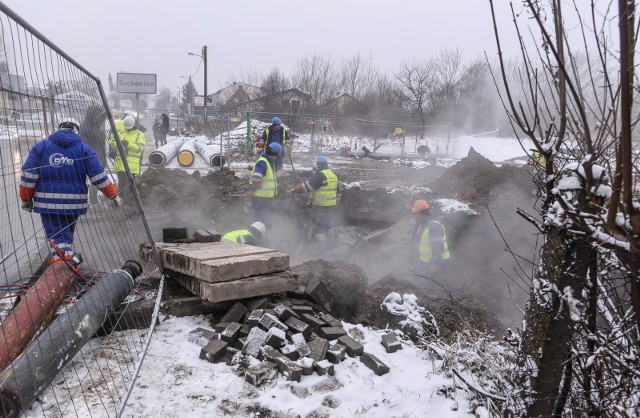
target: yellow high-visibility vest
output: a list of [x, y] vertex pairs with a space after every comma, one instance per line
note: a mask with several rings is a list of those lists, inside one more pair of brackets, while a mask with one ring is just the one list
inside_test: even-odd
[[421, 261], [429, 264], [432, 260], [432, 250], [430, 240], [429, 224], [434, 223], [438, 224], [442, 228], [443, 234], [443, 246], [444, 250], [442, 256], [442, 260], [446, 260], [450, 258], [450, 253], [448, 247], [448, 245], [445, 228], [440, 222], [436, 221], [431, 221], [425, 227], [420, 240], [419, 247], [419, 252]]
[[246, 230], [238, 230], [229, 232], [222, 237], [221, 240], [230, 242], [237, 243], [240, 236], [248, 235], [252, 235], [251, 232], [245, 229]]
[[[140, 157], [144, 151], [146, 144], [146, 140], [143, 133], [136, 129], [128, 131], [124, 128], [122, 121], [116, 122], [116, 127], [121, 141], [127, 141], [128, 145], [125, 151], [127, 152], [126, 159], [132, 174], [140, 174]], [[114, 161], [114, 172], [124, 172], [125, 170], [123, 161], [119, 153], [118, 153]], [[109, 139], [109, 143], [112, 149], [117, 149], [117, 147], [114, 134], [112, 134]]]
[[336, 206], [337, 202], [337, 194], [338, 178], [330, 169], [326, 169], [321, 171], [327, 179], [327, 184], [313, 191], [313, 204], [317, 206]]
[[[253, 168], [252, 173], [252, 177], [255, 170], [256, 166], [259, 161], [263, 161], [266, 163], [267, 169], [265, 176], [262, 179], [262, 184], [261, 188], [253, 192], [253, 196], [260, 197], [273, 198], [276, 196], [277, 188], [277, 180], [274, 172], [271, 167], [271, 164], [267, 158], [261, 156], [256, 163]], [[254, 184], [252, 180], [250, 180], [250, 184]]]

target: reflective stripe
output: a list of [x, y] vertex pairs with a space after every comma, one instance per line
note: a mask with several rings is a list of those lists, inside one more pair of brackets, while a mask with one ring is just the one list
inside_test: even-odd
[[313, 204], [317, 206], [323, 206], [328, 207], [337, 205], [337, 194], [338, 178], [330, 169], [326, 169], [321, 171], [325, 176], [327, 180], [327, 184], [319, 188], [313, 192]]
[[100, 183], [93, 184], [97, 187], [101, 189], [102, 188], [108, 186], [111, 182], [111, 180], [107, 178], [106, 180]]
[[53, 199], [87, 199], [87, 194], [78, 194], [58, 193], [57, 193], [36, 192], [35, 198]]
[[39, 173], [34, 173], [23, 171], [20, 176], [31, 179], [35, 179], [35, 180], [39, 179], [40, 175]]
[[104, 171], [99, 174], [89, 178], [89, 180], [92, 184], [93, 183], [98, 180], [99, 180], [103, 177], [107, 176], [106, 171]]
[[37, 182], [28, 182], [21, 180], [20, 183], [20, 185], [25, 187], [28, 188], [35, 188], [35, 186]]
[[[252, 176], [253, 177], [255, 173], [256, 166], [259, 161], [263, 161], [266, 163], [267, 171], [262, 180], [262, 184], [261, 188], [253, 192], [253, 196], [260, 197], [274, 198], [276, 196], [277, 184], [277, 179], [269, 161], [264, 157], [261, 156], [253, 167]], [[253, 184], [253, 180], [250, 180], [250, 184]]]
[[34, 201], [34, 208], [51, 209], [64, 210], [68, 210], [83, 209], [88, 208], [88, 203], [76, 204], [52, 203], [45, 203]]
[[419, 246], [419, 252], [421, 261], [428, 263], [432, 261], [432, 249], [431, 247], [429, 227], [431, 223], [435, 223], [439, 225], [442, 229], [443, 233], [443, 249], [442, 260], [446, 260], [450, 258], [450, 253], [448, 248], [448, 244], [446, 236], [446, 231], [444, 226], [440, 222], [436, 221], [431, 221], [425, 228], [422, 234]]

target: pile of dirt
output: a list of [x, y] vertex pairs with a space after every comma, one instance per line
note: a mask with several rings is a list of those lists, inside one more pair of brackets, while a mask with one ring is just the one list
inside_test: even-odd
[[292, 267], [291, 270], [298, 275], [299, 282], [306, 285], [317, 279], [327, 287], [349, 311], [354, 317], [359, 313], [361, 304], [365, 299], [367, 284], [367, 280], [366, 275], [362, 269], [355, 264], [336, 262], [331, 262], [323, 260], [314, 260]]
[[509, 184], [525, 190], [531, 189], [531, 178], [526, 169], [505, 165], [497, 167], [489, 160], [471, 148], [467, 156], [451, 167], [440, 177], [429, 186], [435, 192], [456, 196], [470, 202], [487, 200], [497, 186], [502, 187]]
[[[418, 304], [426, 309], [433, 317], [438, 325], [440, 337], [445, 339], [468, 326], [482, 330], [494, 331], [500, 328], [498, 322], [490, 312], [467, 296], [447, 299], [439, 298], [435, 299], [427, 295], [427, 291], [407, 281], [398, 279], [393, 276], [387, 276], [368, 287], [360, 305], [359, 313], [356, 317], [357, 321], [366, 326], [372, 326], [382, 329], [388, 328], [397, 329], [402, 329], [400, 322], [407, 318], [399, 316], [393, 316], [380, 306], [389, 293], [395, 292], [401, 294], [412, 294], [416, 296]], [[429, 322], [431, 318], [424, 318]]]

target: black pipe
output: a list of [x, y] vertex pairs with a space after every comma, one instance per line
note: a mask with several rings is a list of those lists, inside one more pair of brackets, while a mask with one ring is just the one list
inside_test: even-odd
[[0, 375], [0, 413], [4, 417], [16, 417], [36, 399], [49, 385], [56, 375], [75, 355], [103, 324], [106, 319], [115, 312], [134, 287], [134, 279], [142, 273], [142, 267], [137, 261], [127, 260], [121, 269], [108, 273], [63, 314], [57, 317], [45, 331], [24, 350]]

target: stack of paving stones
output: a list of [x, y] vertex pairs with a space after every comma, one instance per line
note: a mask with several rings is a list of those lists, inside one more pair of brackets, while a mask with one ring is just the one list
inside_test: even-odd
[[[349, 357], [356, 357], [376, 374], [380, 376], [389, 372], [390, 368], [374, 355], [365, 352], [365, 347], [349, 335], [339, 320], [327, 313], [317, 311], [312, 305], [292, 303], [289, 299], [273, 304], [267, 297], [245, 303], [236, 302], [212, 329], [197, 328], [189, 333], [189, 341], [202, 346], [200, 358], [213, 363], [220, 362], [230, 362], [231, 358], [239, 353], [259, 359], [261, 363], [249, 366], [245, 373], [245, 380], [256, 387], [274, 379], [278, 373], [290, 380], [299, 382], [302, 378], [315, 372], [319, 375], [335, 375], [334, 365]], [[389, 354], [401, 348], [401, 344], [393, 334], [384, 334], [381, 342]]]

